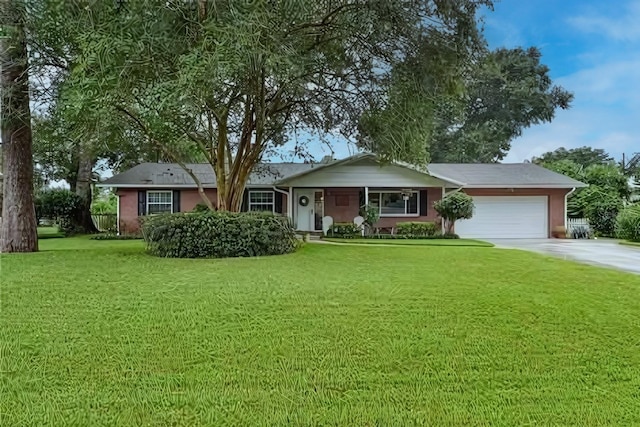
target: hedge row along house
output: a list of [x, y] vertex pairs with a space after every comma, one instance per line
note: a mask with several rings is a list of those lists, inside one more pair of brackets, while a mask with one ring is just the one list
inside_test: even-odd
[[[464, 238], [549, 238], [555, 227], [566, 226], [566, 198], [577, 187], [585, 187], [583, 183], [533, 164], [429, 164], [425, 169], [402, 163], [381, 164], [375, 155], [365, 153], [338, 160], [330, 160], [319, 163], [266, 163], [257, 165], [246, 186], [242, 211], [269, 211], [289, 216], [297, 230], [304, 232], [321, 232], [324, 216], [331, 216], [334, 222], [352, 222], [359, 214], [361, 206], [368, 204], [378, 208], [380, 217], [376, 227], [391, 231], [399, 221], [437, 221], [437, 215], [432, 204], [453, 191], [463, 191], [474, 198], [475, 212], [472, 219], [457, 222], [455, 232]], [[202, 202], [193, 179], [176, 163], [143, 163], [110, 178], [98, 186], [114, 188], [118, 198], [118, 224], [120, 233], [136, 233], [139, 226], [138, 217], [158, 213], [191, 211]], [[216, 178], [210, 164], [188, 164], [189, 168], [197, 175], [210, 199], [216, 200]]]

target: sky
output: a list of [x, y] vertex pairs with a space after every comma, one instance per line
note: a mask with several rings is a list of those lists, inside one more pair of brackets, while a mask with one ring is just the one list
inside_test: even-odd
[[494, 11], [483, 14], [485, 35], [491, 48], [536, 46], [543, 52], [541, 62], [548, 65], [553, 82], [572, 92], [575, 97], [570, 110], [559, 110], [551, 123], [536, 126], [526, 129], [521, 137], [513, 141], [512, 148], [504, 162], [520, 162], [559, 147], [572, 148], [587, 146], [604, 149], [617, 159], [624, 153], [640, 152], [640, 0], [526, 0], [501, 0], [495, 4]]
[[[503, 162], [508, 163], [521, 162], [563, 146], [568, 149], [586, 146], [604, 149], [618, 160], [623, 152], [629, 155], [640, 150], [640, 0], [497, 0], [493, 10], [481, 13], [484, 23], [484, 33], [490, 49], [538, 46], [542, 53], [541, 62], [550, 68], [550, 75], [554, 83], [572, 92], [575, 98], [569, 110], [558, 110], [552, 122], [525, 129], [521, 137], [513, 141], [511, 150]], [[338, 143], [332, 146], [337, 159], [352, 154], [353, 147]], [[327, 147], [312, 149], [316, 160], [331, 152]]]

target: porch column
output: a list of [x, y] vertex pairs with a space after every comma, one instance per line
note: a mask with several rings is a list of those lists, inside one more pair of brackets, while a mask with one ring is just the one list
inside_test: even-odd
[[365, 206], [368, 206], [369, 202], [368, 187], [364, 187], [365, 193]]
[[289, 186], [288, 190], [287, 203], [287, 215], [288, 217], [291, 221], [293, 224], [293, 188]]

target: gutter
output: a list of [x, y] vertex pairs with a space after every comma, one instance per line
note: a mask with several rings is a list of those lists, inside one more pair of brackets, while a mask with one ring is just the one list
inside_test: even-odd
[[567, 217], [568, 213], [567, 202], [568, 196], [569, 196], [576, 191], [576, 186], [569, 191], [569, 192], [565, 194], [564, 201], [564, 224], [565, 232], [567, 232]]

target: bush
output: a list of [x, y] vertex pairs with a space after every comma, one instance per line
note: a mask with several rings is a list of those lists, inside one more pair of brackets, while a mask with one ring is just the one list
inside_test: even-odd
[[354, 223], [334, 223], [327, 232], [327, 236], [329, 237], [350, 238], [361, 237], [362, 231], [361, 233], [362, 228], [358, 226]]
[[75, 219], [79, 213], [82, 204], [82, 200], [77, 194], [65, 189], [50, 189], [41, 192], [36, 196], [35, 201], [36, 217], [38, 221], [43, 218], [53, 219], [57, 224], [60, 230], [68, 235], [75, 233]]
[[[367, 239], [392, 240], [410, 240], [445, 239], [457, 239], [461, 238], [456, 234], [452, 233], [440, 234], [442, 233], [437, 233], [432, 235], [426, 236], [391, 234], [378, 234], [362, 236], [357, 236], [355, 237]], [[353, 236], [349, 237], [343, 237], [346, 238], [353, 238]], [[341, 236], [334, 236], [338, 238], [341, 238]], [[332, 236], [326, 236], [329, 237], [334, 237]]]
[[473, 215], [474, 206], [472, 197], [462, 192], [456, 192], [438, 201], [434, 202], [434, 208], [445, 221], [445, 226], [448, 233], [452, 233], [455, 222], [460, 219], [470, 219]]
[[210, 211], [201, 213], [183, 213], [156, 215], [142, 218], [142, 234], [147, 246], [147, 251], [155, 256], [181, 258], [214, 258], [276, 255], [294, 252], [299, 244], [295, 236], [295, 232], [288, 218], [268, 213], [235, 213]]
[[435, 235], [438, 231], [436, 224], [433, 222], [398, 222], [397, 225], [397, 234], [402, 235], [421, 236], [426, 237]]
[[90, 239], [93, 240], [137, 240], [142, 239], [142, 236], [134, 234], [123, 234], [119, 235], [115, 233], [103, 233], [92, 236]]
[[616, 219], [616, 235], [620, 238], [635, 242], [640, 242], [640, 204], [632, 205], [625, 208], [619, 213]]
[[605, 198], [600, 201], [592, 203], [585, 208], [585, 212], [589, 221], [589, 223], [596, 236], [604, 236], [611, 237], [615, 236], [616, 220], [618, 214], [622, 208], [622, 203], [619, 199], [613, 198]]
[[205, 212], [209, 212], [210, 210], [206, 204], [202, 203], [198, 203], [193, 209], [192, 212], [201, 212], [199, 213]]

